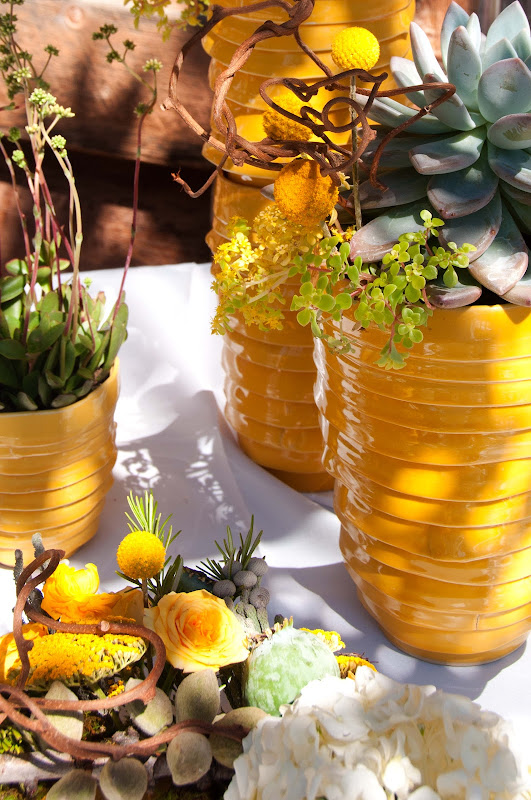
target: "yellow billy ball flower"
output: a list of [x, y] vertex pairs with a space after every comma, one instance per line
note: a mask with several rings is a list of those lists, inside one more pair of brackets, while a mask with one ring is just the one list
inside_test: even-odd
[[317, 162], [306, 159], [295, 159], [281, 169], [274, 185], [274, 191], [275, 201], [282, 214], [288, 219], [307, 228], [312, 228], [326, 219], [332, 211], [338, 199], [338, 189], [329, 176], [322, 176]]
[[380, 53], [379, 43], [375, 36], [365, 28], [359, 27], [352, 27], [341, 30], [332, 40], [332, 57], [337, 66], [343, 70], [354, 69], [362, 69], [367, 71], [373, 68], [378, 61]]
[[[307, 141], [311, 138], [312, 134], [311, 130], [305, 126], [290, 119], [273, 108], [268, 108], [263, 114], [263, 127], [268, 137], [275, 140], [284, 140]], [[300, 115], [300, 108], [305, 104], [290, 92], [285, 92], [276, 99], [277, 105], [286, 110], [296, 115]]]
[[157, 536], [147, 531], [133, 531], [124, 538], [117, 549], [117, 560], [119, 568], [129, 578], [140, 580], [151, 578], [162, 569], [165, 559], [165, 549], [163, 544]]

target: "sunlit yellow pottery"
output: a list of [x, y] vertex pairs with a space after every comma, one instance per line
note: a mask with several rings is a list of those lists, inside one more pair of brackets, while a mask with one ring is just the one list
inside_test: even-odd
[[55, 410], [0, 414], [0, 564], [13, 566], [15, 548], [21, 549], [27, 561], [33, 557], [31, 538], [37, 531], [42, 534], [45, 546], [64, 549], [68, 556], [90, 539], [96, 532], [105, 496], [112, 484], [112, 470], [116, 457], [114, 412], [118, 396], [118, 367], [116, 363], [107, 380], [93, 392], [74, 404]]
[[[287, 300], [283, 310], [285, 317], [283, 330], [262, 331], [256, 326], [246, 326], [240, 318], [231, 318], [232, 331], [226, 333], [223, 340], [222, 361], [225, 373], [226, 417], [236, 432], [241, 447], [253, 460], [271, 471], [284, 482], [301, 491], [316, 491], [332, 488], [332, 478], [324, 471], [321, 461], [323, 443], [319, 423], [319, 417], [313, 396], [313, 386], [316, 376], [311, 333], [299, 325], [289, 307], [295, 285], [281, 289]], [[218, 177], [214, 192], [214, 212], [213, 228], [206, 239], [213, 249], [226, 239], [228, 222], [235, 215], [243, 215], [250, 221], [269, 204], [257, 186], [236, 183], [224, 177]]]
[[[288, 288], [284, 310], [285, 318], [282, 331], [261, 331], [255, 326], [246, 327], [240, 318], [231, 320], [234, 332], [225, 334], [223, 361], [226, 373], [227, 418], [236, 430], [241, 447], [257, 462], [297, 489], [311, 491], [332, 487], [332, 479], [321, 467], [322, 439], [312, 389], [316, 373], [311, 357], [313, 343], [310, 330], [299, 326], [289, 307], [294, 287]], [[317, 0], [310, 19], [301, 26], [301, 39], [316, 51], [325, 64], [337, 71], [331, 59], [331, 40], [344, 27], [360, 25], [372, 31], [380, 41], [382, 54], [374, 73], [384, 72], [392, 55], [406, 56], [409, 52], [408, 28], [415, 11], [414, 0], [377, 0], [369, 5], [359, 0]], [[262, 82], [268, 78], [297, 77], [313, 82], [323, 79], [324, 73], [298, 47], [293, 37], [285, 36], [258, 43], [244, 67], [233, 78], [227, 94], [227, 102], [236, 118], [238, 132], [252, 142], [263, 139], [262, 113], [266, 105], [259, 93]], [[268, 204], [259, 189], [273, 181], [277, 173], [245, 165], [239, 168], [229, 161], [224, 164], [224, 177], [217, 178], [213, 202], [213, 223], [206, 240], [213, 250], [226, 239], [228, 223], [233, 216], [244, 216], [249, 222]], [[211, 57], [209, 80], [211, 88], [230, 62], [235, 49], [265, 20], [286, 21], [285, 10], [273, 6], [265, 10], [235, 15], [226, 19], [204, 38], [204, 47]], [[338, 105], [329, 116], [336, 125], [348, 123], [347, 110]], [[220, 152], [206, 143], [202, 154], [215, 165], [219, 164]], [[317, 110], [338, 93], [321, 91], [314, 102]], [[224, 0], [224, 6], [236, 9], [245, 4], [239, 0]], [[347, 144], [349, 134], [338, 134], [338, 143]], [[271, 90], [271, 97], [278, 95], [278, 90]]]
[[[346, 26], [352, 24], [361, 25], [363, 20], [368, 23], [381, 17], [389, 16], [402, 10], [407, 4], [407, 0], [374, 0], [371, 4], [363, 3], [358, 0], [316, 0], [314, 9], [310, 17], [303, 24], [304, 26], [312, 24], [342, 24]], [[244, 18], [262, 21], [270, 19], [276, 22], [282, 22], [287, 19], [287, 15], [282, 9], [272, 6], [265, 9], [244, 13]], [[232, 8], [240, 7], [249, 4], [244, 0], [223, 0], [222, 5]]]
[[[374, 364], [386, 337], [380, 330], [356, 331], [351, 321], [345, 321], [344, 331], [354, 346], [346, 356], [331, 355], [318, 341], [315, 349], [319, 374], [315, 394], [325, 435], [324, 465], [336, 479], [335, 508], [341, 522], [341, 549], [362, 601], [394, 644], [418, 657], [447, 663], [468, 664], [495, 660], [514, 650], [525, 640], [531, 625], [531, 311], [510, 304], [435, 311], [424, 331], [424, 341], [413, 349], [403, 370], [388, 373]], [[337, 331], [337, 323], [326, 322], [328, 334]]]
[[[330, 51], [332, 41], [336, 34], [345, 27], [355, 25], [369, 29], [380, 42], [398, 35], [403, 35], [413, 18], [415, 9], [413, 0], [405, 0], [388, 4], [388, 11], [383, 15], [375, 14], [374, 6], [361, 8], [360, 3], [351, 3], [346, 12], [346, 20], [333, 22], [329, 22], [320, 15], [312, 22], [319, 9], [318, 4], [308, 23], [303, 23], [300, 29], [303, 43], [318, 53]], [[208, 53], [212, 42], [210, 36], [214, 36], [236, 46], [254, 33], [257, 26], [257, 20], [241, 15], [237, 15], [223, 19], [206, 38], [204, 45]], [[254, 50], [279, 50], [285, 52], [300, 50], [294, 37], [275, 37], [256, 43]], [[354, 18], [357, 12], [361, 18]]]

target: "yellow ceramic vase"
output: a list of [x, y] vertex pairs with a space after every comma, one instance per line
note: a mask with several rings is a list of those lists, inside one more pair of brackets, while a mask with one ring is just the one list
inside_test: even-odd
[[22, 549], [26, 563], [33, 558], [32, 535], [41, 533], [45, 547], [63, 548], [68, 556], [90, 539], [96, 532], [105, 497], [113, 482], [112, 471], [116, 458], [114, 412], [119, 392], [118, 367], [116, 363], [108, 379], [94, 391], [76, 403], [60, 409], [31, 412], [0, 413], [0, 565], [13, 566], [15, 548]]
[[[262, 331], [256, 326], [246, 326], [240, 318], [234, 317], [231, 321], [232, 331], [223, 336], [222, 362], [225, 374], [224, 386], [226, 399], [225, 416], [236, 432], [241, 449], [253, 460], [271, 471], [281, 480], [299, 491], [319, 491], [332, 488], [333, 480], [324, 469], [321, 461], [323, 444], [319, 424], [319, 417], [313, 396], [316, 373], [313, 357], [313, 342], [310, 332], [298, 325], [294, 312], [289, 311], [290, 300], [297, 286], [284, 286], [286, 305], [282, 307], [285, 318], [283, 331]], [[224, 177], [218, 177], [215, 188], [213, 228], [206, 239], [213, 251], [226, 238], [227, 224], [232, 216], [244, 213], [250, 220], [269, 203], [256, 188], [235, 183]]]
[[[362, 602], [395, 645], [419, 658], [453, 664], [490, 662], [511, 652], [526, 640], [531, 625], [531, 312], [510, 304], [435, 311], [424, 331], [424, 341], [413, 348], [404, 369], [391, 373], [374, 365], [386, 336], [380, 330], [357, 331], [349, 320], [344, 327], [354, 346], [349, 354], [336, 357], [317, 342], [318, 377], [316, 395], [325, 435], [325, 466], [336, 479], [335, 508], [341, 522], [341, 549]], [[326, 323], [330, 334], [336, 323]]]
[[[332, 487], [332, 481], [321, 465], [322, 443], [317, 410], [311, 395], [316, 373], [312, 358], [313, 342], [310, 330], [299, 327], [292, 312], [287, 311], [293, 287], [287, 287], [284, 330], [265, 333], [234, 320], [234, 334], [225, 334], [223, 361], [226, 373], [225, 388], [227, 398], [226, 417], [236, 430], [242, 449], [254, 460], [295, 488], [305, 491], [316, 491]], [[332, 69], [331, 43], [336, 33], [346, 27], [356, 25], [369, 28], [380, 40], [381, 54], [375, 73], [387, 70], [392, 55], [408, 56], [409, 51], [408, 27], [415, 10], [414, 0], [378, 0], [370, 6], [360, 0], [317, 0], [311, 18], [301, 26], [301, 37]], [[266, 136], [262, 124], [262, 113], [266, 106], [259, 94], [261, 82], [272, 77], [300, 77], [312, 82], [322, 79], [323, 75], [311, 59], [300, 50], [293, 37], [279, 37], [259, 43], [242, 70], [235, 75], [227, 96], [240, 134], [256, 142]], [[206, 240], [213, 251], [227, 236], [227, 224], [233, 216], [244, 216], [250, 223], [259, 211], [269, 205], [259, 190], [274, 179], [274, 173], [248, 166], [238, 167], [228, 161], [223, 178], [218, 178], [213, 201], [213, 227]], [[211, 56], [209, 79], [212, 88], [217, 77], [228, 65], [236, 47], [265, 20], [285, 21], [286, 13], [272, 6], [264, 11], [235, 15], [222, 21], [204, 40], [205, 49]], [[203, 155], [214, 164], [219, 163], [220, 153], [205, 144]], [[348, 109], [344, 108], [332, 114], [335, 124], [348, 123]], [[332, 95], [323, 91], [316, 98], [315, 107], [322, 108]], [[223, 0], [223, 5], [234, 8], [243, 4], [239, 0]], [[342, 134], [339, 143], [346, 144], [349, 135]]]

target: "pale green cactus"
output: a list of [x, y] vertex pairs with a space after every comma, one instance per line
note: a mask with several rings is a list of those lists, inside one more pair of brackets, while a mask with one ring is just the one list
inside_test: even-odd
[[[393, 56], [390, 66], [397, 85], [403, 88], [424, 83], [449, 82], [456, 86], [456, 93], [392, 140], [384, 152], [378, 177], [388, 188], [382, 193], [366, 181], [360, 187], [362, 206], [367, 215], [379, 214], [353, 235], [351, 256], [361, 255], [364, 260], [380, 259], [402, 232], [422, 229], [420, 210], [427, 208], [446, 221], [439, 235], [442, 245], [470, 243], [477, 248], [470, 255], [468, 273], [454, 289], [432, 286], [428, 295], [433, 304], [454, 308], [478, 300], [484, 287], [514, 304], [531, 305], [531, 271], [528, 267], [528, 250], [521, 232], [531, 233], [531, 42], [529, 21], [519, 2], [514, 2], [500, 13], [484, 36], [476, 14], [468, 15], [456, 2], [451, 2], [441, 27], [441, 51], [444, 69], [439, 65], [427, 36], [416, 22], [410, 26], [413, 61]], [[391, 99], [376, 98], [368, 116], [379, 124], [378, 133], [363, 157], [367, 166], [385, 134], [418, 112]], [[441, 96], [441, 88], [406, 93], [409, 100], [421, 108]], [[367, 100], [357, 95], [362, 105]]]

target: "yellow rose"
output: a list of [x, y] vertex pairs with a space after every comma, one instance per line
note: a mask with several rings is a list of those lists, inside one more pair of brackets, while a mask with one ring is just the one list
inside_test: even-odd
[[103, 619], [118, 618], [134, 619], [138, 623], [142, 622], [143, 610], [142, 591], [125, 589], [115, 593], [96, 593], [99, 586], [99, 577], [96, 565], [87, 563], [84, 569], [75, 569], [65, 561], [60, 563], [55, 571], [44, 583], [42, 607], [53, 619], [59, 619], [63, 622], [98, 622]]
[[[12, 632], [0, 637], [0, 683], [7, 683], [7, 675], [15, 666], [18, 672], [21, 668], [21, 664], [13, 634]], [[38, 623], [28, 623], [22, 625], [22, 632], [26, 640], [33, 640], [39, 637], [48, 635], [48, 629], [45, 625]]]
[[155, 607], [144, 610], [144, 625], [158, 634], [162, 639], [166, 647], [167, 659], [173, 666], [186, 672], [194, 672], [209, 668], [216, 670], [223, 666], [243, 661], [248, 657], [245, 634], [242, 626], [234, 614], [227, 607], [224, 601], [205, 590], [198, 590], [187, 593], [178, 593], [172, 592], [164, 596]]

